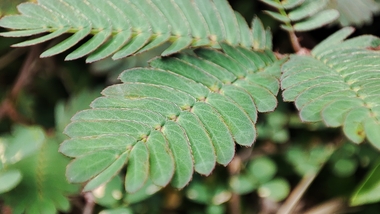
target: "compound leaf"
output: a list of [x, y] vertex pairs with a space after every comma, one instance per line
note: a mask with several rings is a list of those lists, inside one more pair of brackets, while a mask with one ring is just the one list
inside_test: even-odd
[[[273, 110], [277, 104], [276, 98], [279, 88], [280, 64], [270, 51], [255, 51], [222, 43], [224, 52], [201, 47], [195, 51], [196, 55], [178, 54], [170, 57], [156, 58], [150, 61], [150, 67], [129, 69], [118, 76], [122, 83], [110, 86], [101, 92], [104, 96], [96, 99], [91, 105], [92, 109], [79, 112], [72, 118], [72, 122], [66, 127], [65, 132], [70, 138], [61, 145], [60, 151], [66, 155], [75, 158], [68, 168], [67, 173], [71, 181], [82, 182], [90, 180], [84, 190], [91, 190], [111, 179], [120, 170], [122, 165], [127, 164], [125, 187], [128, 192], [137, 192], [142, 189], [148, 180], [163, 188], [169, 183], [176, 188], [184, 188], [192, 178], [194, 172], [204, 175], [209, 175], [217, 163], [225, 165], [232, 160], [235, 150], [235, 143], [244, 146], [251, 146], [256, 138], [255, 124], [257, 119], [257, 111], [264, 112]], [[86, 165], [86, 170], [80, 169]]]
[[380, 56], [379, 52], [370, 49], [378, 46], [380, 39], [372, 36], [362, 36], [343, 41], [347, 37], [353, 32], [352, 28], [345, 28], [330, 36], [313, 50], [311, 56], [301, 56], [295, 55], [291, 56], [289, 61], [284, 64], [282, 68], [281, 86], [283, 90], [283, 96], [285, 101], [294, 101], [303, 121], [313, 122], [322, 121], [328, 126], [343, 126], [343, 130], [347, 137], [354, 142], [359, 143], [367, 137], [368, 141], [378, 148], [380, 148], [379, 133], [380, 133], [379, 94], [379, 84], [377, 80], [380, 78], [380, 74], [379, 70], [380, 66], [379, 60]]
[[[49, 57], [70, 49], [90, 35], [91, 38], [73, 50], [66, 56], [65, 60], [73, 60], [81, 57], [88, 56], [86, 62], [93, 62], [111, 56], [114, 60], [150, 50], [167, 42], [171, 43], [167, 49], [163, 51], [162, 56], [169, 55], [190, 47], [208, 46], [218, 48], [220, 42], [227, 42], [233, 46], [242, 45], [247, 48], [254, 48], [263, 49], [272, 46], [262, 42], [265, 38], [266, 31], [262, 28], [261, 22], [256, 18], [254, 24], [253, 37], [250, 31], [249, 27], [243, 18], [232, 9], [226, 0], [199, 0], [193, 1], [171, 0], [164, 1], [152, 0], [142, 0], [137, 2], [130, 0], [121, 1], [117, 0], [104, 1], [98, 0], [78, 0], [40, 0], [36, 3], [25, 3], [18, 6], [20, 14], [6, 16], [0, 19], [0, 27], [12, 29], [16, 31], [0, 33], [1, 36], [16, 37], [36, 35], [36, 38], [13, 45], [19, 47], [33, 45], [48, 41], [66, 33], [73, 33], [73, 35], [53, 46], [41, 54], [41, 57]], [[260, 38], [255, 38], [256, 34]]]

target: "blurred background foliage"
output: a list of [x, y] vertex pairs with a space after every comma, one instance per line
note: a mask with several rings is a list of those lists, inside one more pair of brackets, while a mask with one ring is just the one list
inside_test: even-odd
[[[377, 214], [380, 209], [380, 181], [379, 152], [366, 143], [359, 145], [348, 142], [343, 136], [340, 129], [328, 129], [321, 123], [305, 124], [301, 122], [293, 105], [280, 102], [278, 107], [274, 112], [260, 115], [257, 127], [258, 139], [253, 148], [237, 147], [236, 156], [227, 167], [217, 166], [213, 173], [207, 177], [196, 175], [190, 184], [181, 191], [168, 187], [162, 189], [149, 181], [140, 191], [128, 195], [123, 188], [123, 180], [121, 176], [116, 176], [106, 184], [89, 193], [82, 193], [80, 185], [68, 184], [64, 176], [68, 159], [58, 152], [58, 145], [66, 138], [61, 132], [76, 112], [87, 108], [92, 100], [99, 96], [101, 89], [110, 84], [117, 83], [117, 77], [123, 70], [134, 67], [147, 65], [147, 61], [162, 52], [162, 47], [139, 55], [116, 61], [107, 59], [88, 65], [82, 60], [63, 62], [63, 55], [43, 59], [37, 58], [43, 48], [39, 46], [16, 49], [9, 47], [21, 39], [0, 37], [0, 213], [85, 213], [92, 209], [94, 213], [110, 214], [125, 213], [206, 213], [210, 214], [235, 213], [284, 213], [292, 207], [292, 213], [350, 213]], [[302, 45], [310, 48], [342, 26], [353, 25], [357, 28], [356, 35], [367, 34], [380, 35], [379, 20], [380, 2], [371, 0], [330, 0], [327, 7], [338, 9], [341, 13], [340, 19], [334, 24], [326, 28], [300, 34]], [[236, 0], [230, 2], [233, 8], [241, 13], [249, 21], [256, 15], [262, 19], [265, 25], [271, 27], [274, 37], [274, 50], [283, 54], [292, 52], [287, 34], [279, 29], [277, 22], [260, 11], [272, 9], [258, 1]], [[16, 6], [24, 0], [0, 0], [0, 16], [17, 13]], [[59, 38], [51, 43], [58, 43]]]

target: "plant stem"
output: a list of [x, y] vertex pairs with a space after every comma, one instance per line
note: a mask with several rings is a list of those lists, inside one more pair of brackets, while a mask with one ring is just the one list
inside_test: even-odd
[[[240, 214], [241, 212], [240, 202], [241, 203], [240, 195], [237, 194], [233, 192], [232, 193], [231, 199], [228, 202], [229, 213], [234, 214]], [[236, 155], [227, 167], [230, 177], [231, 177], [234, 175], [239, 173], [241, 169], [241, 163], [242, 163], [241, 159], [239, 155]]]
[[303, 48], [300, 44], [298, 38], [295, 33], [294, 31], [288, 31], [288, 32], [292, 46], [293, 50], [296, 52], [300, 52]]
[[287, 199], [279, 209], [277, 212], [277, 214], [290, 214], [291, 212], [294, 208], [305, 192], [312, 182], [316, 177], [318, 173], [319, 172], [313, 172], [305, 175], [292, 192]]
[[7, 66], [8, 64], [12, 62], [27, 51], [27, 48], [17, 48], [12, 50], [8, 53], [7, 54], [0, 57], [0, 70]]
[[35, 64], [36, 60], [38, 57], [39, 50], [38, 46], [32, 46], [25, 61], [23, 65], [20, 73], [11, 91], [10, 96], [13, 99], [17, 98], [19, 93], [23, 87], [29, 83], [31, 79], [30, 77]]
[[83, 210], [83, 214], [91, 214], [93, 213], [94, 205], [95, 207], [94, 195], [93, 197], [92, 192], [86, 192], [85, 194], [84, 192], [84, 197], [86, 202], [85, 205], [84, 209]]
[[25, 119], [20, 115], [18, 113], [16, 109], [14, 104], [17, 99], [18, 95], [22, 89], [26, 85], [30, 82], [33, 68], [36, 63], [36, 60], [38, 57], [40, 50], [39, 46], [35, 46], [31, 47], [26, 59], [24, 62], [18, 77], [11, 90], [10, 94], [8, 94], [7, 98], [4, 99], [0, 106], [0, 119], [6, 116], [7, 116], [12, 120], [16, 122], [23, 123], [27, 123]]
[[[336, 148], [333, 143], [326, 145], [327, 150], [325, 151], [329, 153], [325, 158], [324, 161], [320, 164], [318, 169], [305, 174], [301, 180], [294, 189], [286, 200], [279, 209], [278, 208], [277, 214], [290, 214], [297, 204], [307, 189], [317, 176], [317, 175]], [[337, 138], [337, 142], [341, 142], [341, 138]]]
[[[295, 33], [293, 26], [290, 21], [289, 22], [285, 22], [285, 25], [290, 29], [288, 32], [292, 46], [293, 50], [296, 52], [298, 52], [302, 50], [303, 48], [300, 44], [298, 39]], [[283, 9], [279, 9], [280, 14], [284, 16], [289, 17], [285, 10], [282, 8]], [[280, 0], [276, 0], [277, 3], [281, 4], [281, 2]]]

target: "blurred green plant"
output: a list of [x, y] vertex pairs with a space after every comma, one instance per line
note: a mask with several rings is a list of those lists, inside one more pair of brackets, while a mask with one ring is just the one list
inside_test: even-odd
[[58, 153], [57, 150], [59, 145], [57, 141], [54, 137], [48, 137], [40, 127], [28, 127], [16, 126], [11, 136], [7, 136], [0, 139], [0, 143], [1, 151], [0, 155], [2, 163], [1, 173], [2, 185], [2, 193], [1, 197], [7, 205], [11, 207], [14, 213], [54, 213], [58, 210], [66, 212], [70, 210], [70, 205], [69, 200], [65, 197], [78, 193], [78, 186], [68, 183], [64, 177], [65, 171], [65, 167], [68, 163], [68, 158]]

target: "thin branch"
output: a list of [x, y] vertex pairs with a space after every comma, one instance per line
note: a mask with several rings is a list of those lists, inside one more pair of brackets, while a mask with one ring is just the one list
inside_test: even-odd
[[84, 209], [83, 210], [83, 214], [92, 214], [93, 212], [93, 211], [95, 204], [94, 195], [93, 197], [92, 192], [86, 192], [85, 194], [84, 192], [84, 197], [86, 202], [85, 205]]
[[239, 195], [236, 193], [232, 193], [231, 199], [228, 201], [229, 207], [229, 213], [234, 214], [240, 214], [241, 212], [240, 204], [241, 200], [240, 199], [240, 195]]
[[319, 172], [312, 172], [314, 173], [310, 173], [306, 174], [291, 193], [287, 199], [282, 205], [277, 212], [277, 214], [290, 214], [293, 209], [294, 209], [298, 202], [301, 198], [314, 179], [315, 179], [318, 173]]
[[[228, 202], [228, 205], [229, 213], [234, 214], [239, 214], [241, 213], [241, 209], [240, 205], [241, 201], [240, 197], [241, 196], [236, 193], [232, 192], [232, 194], [231, 198]], [[234, 175], [239, 173], [241, 169], [242, 161], [239, 155], [236, 155], [228, 165], [227, 168], [230, 175], [230, 177]]]
[[0, 70], [5, 67], [10, 63], [12, 62], [27, 51], [29, 49], [25, 48], [17, 48], [10, 51], [6, 54], [0, 57]]
[[306, 214], [316, 214], [335, 213], [339, 212], [342, 213], [346, 213], [355, 211], [355, 208], [348, 208], [347, 205], [346, 200], [342, 198], [335, 198], [325, 202], [324, 202], [309, 209], [304, 212]]
[[32, 46], [30, 50], [26, 59], [23, 65], [20, 73], [12, 89], [10, 94], [11, 98], [17, 98], [18, 95], [22, 88], [26, 86], [30, 81], [31, 79], [32, 71], [35, 65], [38, 58], [39, 52], [39, 47], [37, 46]]
[[294, 51], [298, 53], [299, 52], [304, 48], [300, 45], [299, 40], [294, 31], [290, 31], [288, 32], [289, 34], [290, 40]]
[[24, 124], [27, 124], [27, 120], [24, 118], [19, 114], [14, 106], [13, 102], [8, 98], [7, 98], [1, 103], [0, 108], [0, 120], [4, 117], [6, 116], [13, 121]]
[[[3, 101], [0, 106], [0, 119], [6, 116], [12, 120], [16, 122], [22, 123], [26, 123], [26, 119], [19, 115], [15, 107], [15, 103], [21, 90], [30, 82], [31, 78], [33, 72], [32, 72], [38, 58], [39, 53], [40, 49], [38, 45], [31, 47], [26, 59], [24, 62], [16, 81], [13, 86], [10, 93]], [[9, 62], [9, 59], [4, 60]]]
[[327, 147], [329, 153], [327, 157], [325, 158], [324, 162], [320, 164], [318, 170], [313, 171], [315, 172], [310, 172], [305, 174], [302, 179], [297, 185], [288, 197], [287, 199], [282, 205], [277, 212], [277, 214], [290, 214], [300, 200], [303, 195], [314, 180], [317, 176], [319, 172], [336, 148], [334, 145], [341, 141], [341, 136], [334, 141], [326, 146], [326, 149]]

